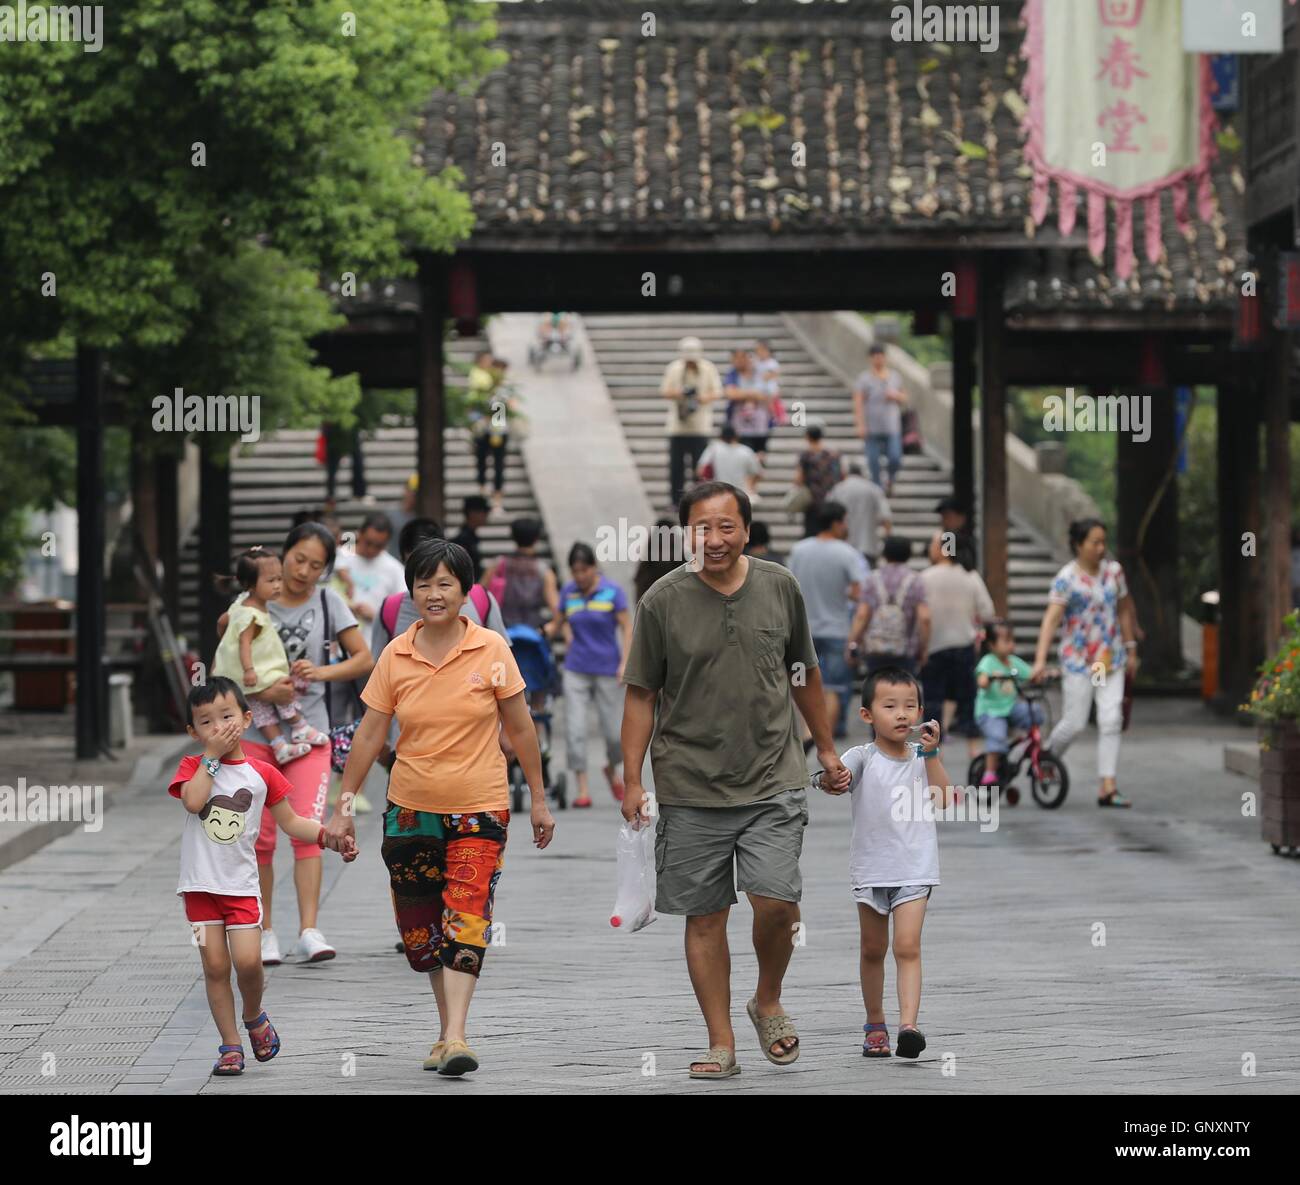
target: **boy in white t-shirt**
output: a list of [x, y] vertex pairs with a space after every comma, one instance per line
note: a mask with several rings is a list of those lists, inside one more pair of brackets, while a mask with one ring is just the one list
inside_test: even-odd
[[[848, 791], [852, 797], [851, 884], [858, 907], [861, 939], [861, 984], [867, 1014], [863, 1056], [887, 1058], [891, 1054], [883, 1004], [884, 961], [889, 945], [889, 918], [894, 917], [894, 948], [900, 1016], [898, 1056], [916, 1058], [925, 1047], [925, 1038], [916, 1024], [920, 1001], [921, 977], [920, 940], [927, 902], [933, 887], [940, 883], [936, 827], [932, 811], [926, 811], [927, 799], [936, 795], [945, 808], [954, 792], [939, 755], [940, 725], [935, 719], [920, 726], [920, 745], [909, 740], [921, 717], [923, 704], [920, 684], [912, 674], [898, 667], [883, 667], [868, 675], [863, 685], [861, 716], [874, 729], [874, 742], [848, 750], [841, 759], [852, 775]], [[820, 773], [813, 784], [821, 785]]]
[[[240, 737], [252, 724], [252, 713], [239, 685], [229, 678], [215, 676], [191, 690], [188, 702], [188, 734], [204, 745], [202, 754], [183, 757], [168, 786], [169, 794], [180, 799], [188, 812], [182, 836], [178, 895], [182, 897], [204, 968], [208, 1002], [222, 1041], [214, 1075], [242, 1074], [245, 1062], [235, 1019], [230, 973], [233, 964], [243, 1002], [244, 1021], [257, 1061], [268, 1061], [280, 1051], [279, 1037], [261, 1006], [263, 979], [261, 951], [262, 910], [255, 847], [265, 806], [278, 826], [293, 838], [321, 844], [325, 830], [319, 823], [296, 814], [288, 799], [290, 785], [276, 766], [244, 756]], [[342, 859], [354, 860], [358, 852], [353, 840]]]

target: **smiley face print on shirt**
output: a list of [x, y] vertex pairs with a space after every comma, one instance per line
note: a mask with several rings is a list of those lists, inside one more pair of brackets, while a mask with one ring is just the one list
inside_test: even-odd
[[231, 795], [213, 795], [198, 814], [205, 833], [212, 842], [224, 845], [232, 844], [244, 833], [246, 816], [254, 798], [248, 789], [242, 789]]

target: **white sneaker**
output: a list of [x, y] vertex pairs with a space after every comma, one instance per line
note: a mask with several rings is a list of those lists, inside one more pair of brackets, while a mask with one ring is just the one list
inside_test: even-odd
[[308, 928], [301, 933], [292, 954], [295, 961], [308, 962], [317, 962], [334, 958], [337, 950], [328, 944], [319, 930], [314, 928]]
[[261, 937], [261, 958], [264, 966], [275, 966], [282, 964], [282, 957], [280, 947], [273, 931], [263, 929]]

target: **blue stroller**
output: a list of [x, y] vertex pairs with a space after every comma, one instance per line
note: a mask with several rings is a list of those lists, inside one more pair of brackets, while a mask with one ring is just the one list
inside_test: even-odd
[[[559, 672], [546, 637], [534, 628], [523, 624], [510, 626], [507, 630], [515, 660], [526, 683], [526, 693], [530, 702], [530, 715], [540, 726], [540, 746], [544, 782], [559, 809], [567, 809], [566, 774], [560, 771], [553, 779], [550, 769], [552, 715], [550, 705], [560, 686]], [[525, 809], [527, 787], [522, 768], [515, 756], [509, 758], [508, 769], [512, 813], [518, 814]], [[533, 699], [542, 696], [547, 697], [542, 708], [533, 707]]]

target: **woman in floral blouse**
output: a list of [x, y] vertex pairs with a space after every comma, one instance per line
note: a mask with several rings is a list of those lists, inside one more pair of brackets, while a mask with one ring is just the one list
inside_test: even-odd
[[1122, 727], [1122, 709], [1126, 670], [1136, 675], [1138, 663], [1134, 608], [1120, 563], [1106, 559], [1106, 529], [1098, 519], [1090, 518], [1072, 523], [1068, 532], [1074, 558], [1055, 576], [1041, 625], [1032, 675], [1034, 682], [1042, 679], [1052, 638], [1061, 629], [1059, 653], [1062, 670], [1063, 709], [1061, 717], [1047, 741], [1047, 748], [1060, 757], [1087, 723], [1090, 704], [1096, 703], [1098, 728], [1099, 807], [1129, 807], [1132, 803], [1118, 792], [1116, 777]]

